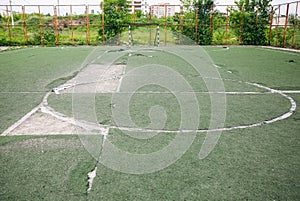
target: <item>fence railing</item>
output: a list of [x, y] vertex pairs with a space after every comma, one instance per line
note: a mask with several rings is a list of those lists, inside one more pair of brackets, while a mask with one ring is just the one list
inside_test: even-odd
[[[232, 23], [233, 16], [230, 11], [237, 8], [235, 5], [215, 5], [211, 7], [209, 20], [201, 25], [201, 16], [198, 16], [197, 7], [195, 14], [189, 20], [185, 15], [189, 6], [164, 4], [149, 6], [147, 13], [141, 14], [140, 10], [140, 5], [131, 5], [131, 17], [129, 22], [122, 25], [114, 39], [108, 39], [105, 34], [105, 30], [112, 25], [105, 23], [104, 4], [98, 5], [58, 5], [0, 5], [0, 45], [99, 45], [104, 44], [109, 45], [136, 44], [148, 45], [155, 44], [155, 38], [157, 38], [157, 26], [160, 30], [160, 44], [164, 45], [181, 44], [183, 30], [189, 27], [196, 39], [201, 27], [209, 27], [209, 33], [212, 37], [210, 44], [219, 45], [240, 44], [244, 44], [243, 39], [244, 26], [242, 16], [239, 24]], [[300, 10], [300, 1], [290, 3], [275, 5], [270, 8], [271, 14], [268, 20], [268, 25], [265, 29], [265, 34], [268, 39], [268, 45], [295, 48], [300, 48], [300, 20], [299, 16]], [[130, 31], [131, 37], [127, 36]]]

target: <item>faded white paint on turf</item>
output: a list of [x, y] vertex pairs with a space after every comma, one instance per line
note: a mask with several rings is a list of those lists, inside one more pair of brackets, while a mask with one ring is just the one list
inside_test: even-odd
[[[47, 113], [52, 115], [59, 119], [72, 122], [87, 128], [91, 128], [93, 130], [97, 131], [98, 135], [100, 130], [101, 126], [105, 126], [108, 134], [109, 128], [115, 128], [126, 131], [152, 132], [156, 133], [160, 132], [165, 133], [196, 133], [194, 132], [203, 133], [207, 133], [205, 132], [211, 133], [220, 131], [224, 131], [238, 129], [242, 129], [260, 126], [264, 124], [274, 123], [274, 122], [288, 118], [295, 111], [296, 107], [296, 102], [290, 97], [281, 92], [281, 91], [262, 86], [255, 83], [246, 83], [253, 86], [267, 90], [267, 93], [277, 93], [290, 100], [291, 106], [290, 110], [286, 113], [278, 117], [253, 124], [250, 125], [238, 126], [227, 128], [214, 128], [206, 130], [192, 130], [194, 129], [188, 130], [182, 130], [174, 131], [170, 130], [150, 129], [130, 127], [123, 127], [104, 125], [99, 126], [99, 124], [89, 122], [85, 121], [76, 121], [72, 118], [70, 119], [62, 114], [57, 112], [48, 106], [47, 100], [49, 95], [44, 99], [47, 101], [43, 101], [42, 110]], [[215, 91], [211, 92], [205, 92], [211, 94], [215, 93], [226, 94], [232, 94], [232, 95], [244, 93], [245, 94], [256, 94], [256, 92], [232, 92]], [[94, 82], [86, 83], [82, 83], [82, 82], [75, 85], [71, 87], [75, 87], [81, 85], [88, 85]], [[189, 92], [181, 92], [184, 93], [197, 93], [196, 92]], [[100, 135], [108, 135], [101, 132]], [[219, 78], [207, 78], [210, 79], [221, 79]], [[240, 81], [236, 81], [240, 83], [244, 83], [245, 82]], [[63, 86], [60, 91], [65, 90]], [[257, 94], [261, 94], [263, 92], [257, 92]], [[102, 73], [101, 79], [104, 78]], [[110, 65], [106, 66], [110, 68]], [[120, 86], [121, 81], [118, 85]], [[91, 90], [87, 92], [92, 92]], [[120, 89], [120, 87], [116, 90]], [[93, 66], [96, 67], [98, 66]]]
[[91, 191], [94, 178], [96, 177], [97, 171], [97, 165], [92, 171], [88, 173], [88, 186], [87, 193], [89, 193]]
[[[226, 131], [238, 129], [243, 129], [255, 127], [276, 122], [287, 118], [291, 116], [295, 112], [296, 108], [296, 103], [293, 98], [285, 94], [296, 94], [300, 93], [300, 90], [278, 90], [272, 89], [256, 83], [252, 83], [246, 82], [247, 84], [255, 86], [269, 91], [265, 92], [233, 92], [235, 91], [227, 92], [180, 92], [183, 93], [198, 93], [202, 94], [213, 93], [223, 93], [227, 95], [253, 95], [272, 94], [277, 93], [289, 100], [291, 106], [289, 110], [285, 113], [279, 116], [272, 119], [263, 121], [248, 125], [228, 127], [226, 128], [206, 129], [202, 130], [167, 130], [151, 129], [141, 128], [125, 127], [121, 127], [106, 125], [94, 124], [89, 122], [79, 121], [65, 115], [56, 111], [48, 105], [47, 99], [53, 92], [48, 92], [44, 97], [42, 103], [33, 109], [19, 120], [3, 132], [1, 135], [4, 136], [8, 135], [15, 129], [19, 126], [31, 116], [39, 110], [45, 113], [49, 114], [58, 119], [72, 124], [80, 127], [86, 130], [99, 130], [101, 135], [108, 135], [110, 129], [119, 129], [125, 131], [149, 132], [160, 133], [185, 133], [194, 132], [201, 133], [219, 131]], [[63, 88], [59, 88], [59, 92], [60, 92], [68, 88], [61, 87]], [[169, 92], [152, 92], [155, 93], [171, 93]], [[139, 93], [152, 93], [150, 92], [136, 92]], [[127, 93], [125, 92], [116, 92], [119, 93]], [[74, 87], [75, 85], [71, 86]]]

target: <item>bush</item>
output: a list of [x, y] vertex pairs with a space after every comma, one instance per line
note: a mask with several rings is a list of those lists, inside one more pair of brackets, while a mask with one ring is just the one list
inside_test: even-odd
[[[195, 24], [196, 22], [196, 12], [197, 10], [198, 20], [198, 24], [197, 35], [196, 32], [196, 27], [194, 26], [189, 26], [179, 27], [173, 28], [173, 31], [177, 31], [188, 37], [196, 42], [197, 44], [202, 45], [208, 45], [212, 43], [213, 36], [212, 33], [211, 27], [209, 26], [210, 22], [211, 9], [213, 5], [213, 1], [211, 0], [196, 0], [198, 1], [194, 1], [192, 6], [187, 6], [186, 8], [187, 10], [184, 15], [183, 22], [185, 24]], [[175, 14], [174, 21], [178, 24], [180, 24], [180, 18], [178, 13], [176, 16]]]
[[38, 25], [40, 23], [40, 19], [36, 17], [30, 17], [27, 21], [27, 25]]
[[[264, 45], [268, 44], [267, 32], [269, 23], [270, 13], [271, 15], [270, 8], [270, 0], [263, 0], [259, 1], [253, 0], [241, 0], [238, 2], [236, 2], [238, 9], [231, 9], [230, 13], [231, 17], [231, 22], [234, 26], [234, 30], [237, 35], [242, 37], [242, 44], [249, 45]], [[242, 33], [240, 27], [240, 26], [242, 26]]]
[[[56, 38], [55, 34], [54, 29], [49, 27], [49, 28], [44, 29], [42, 35], [42, 40], [44, 45], [51, 46], [55, 46]], [[29, 42], [33, 45], [41, 45], [40, 33], [35, 33], [33, 39], [34, 40]]]

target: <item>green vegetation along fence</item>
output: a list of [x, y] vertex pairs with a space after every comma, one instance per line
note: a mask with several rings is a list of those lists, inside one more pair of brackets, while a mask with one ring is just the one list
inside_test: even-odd
[[299, 13], [300, 1], [284, 4], [270, 6], [269, 4], [245, 4], [244, 0], [234, 5], [215, 5], [209, 0], [204, 3], [189, 5], [177, 5], [163, 4], [150, 6], [148, 13], [144, 15], [139, 9], [140, 5], [110, 5], [109, 3], [97, 5], [61, 5], [57, 6], [49, 5], [0, 5], [0, 45], [47, 45], [51, 46], [58, 45], [119, 45], [130, 44], [149, 45], [158, 44], [163, 45], [188, 44], [187, 40], [204, 45], [228, 45], [232, 44], [249, 45], [268, 45], [295, 48], [300, 48], [300, 22]]

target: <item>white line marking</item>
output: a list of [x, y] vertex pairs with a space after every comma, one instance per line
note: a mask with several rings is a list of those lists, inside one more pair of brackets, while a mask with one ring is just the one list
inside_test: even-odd
[[256, 49], [262, 49], [272, 51], [277, 51], [278, 53], [278, 49], [279, 50], [285, 53], [294, 55], [299, 56], [300, 50], [287, 48], [274, 47], [270, 46], [262, 46], [259, 48]]
[[[181, 91], [177, 92], [167, 92], [143, 91], [138, 91], [134, 93], [137, 94], [170, 94], [177, 93], [188, 94], [192, 93], [199, 94], [218, 94], [237, 95], [257, 95], [270, 94], [274, 94], [274, 92], [266, 91], [267, 92], [251, 91], [235, 91], [215, 92], [200, 91], [188, 92]], [[0, 92], [0, 94], [30, 94], [32, 93], [36, 94], [43, 93], [43, 94], [46, 92]], [[276, 90], [286, 94], [299, 94], [300, 92], [300, 90]], [[122, 94], [122, 93], [126, 94], [129, 93], [133, 93], [131, 92], [121, 92], [117, 91], [112, 93], [118, 93]], [[92, 82], [88, 83], [82, 83], [76, 85], [93, 84], [93, 82]], [[106, 94], [109, 92], [99, 92], [95, 94]], [[106, 79], [104, 80], [100, 80], [103, 81], [112, 80], [110, 79]], [[64, 90], [62, 89], [58, 90], [60, 91]]]
[[1, 134], [1, 136], [6, 136], [20, 125], [25, 121], [32, 115], [40, 109], [41, 104], [40, 104], [34, 108], [20, 119], [12, 125]]
[[119, 84], [117, 88], [116, 92], [120, 92], [121, 85], [123, 80], [123, 78], [126, 72], [126, 65], [123, 66], [123, 71], [121, 77], [119, 81]]
[[45, 91], [43, 92], [34, 91], [30, 92], [21, 92], [17, 91], [19, 92], [13, 91], [2, 91], [4, 92], [0, 92], [0, 94], [45, 94]]
[[[225, 131], [239, 129], [249, 128], [259, 126], [266, 124], [273, 123], [277, 121], [285, 119], [292, 115], [296, 109], [296, 103], [291, 97], [285, 94], [300, 93], [300, 90], [277, 90], [255, 83], [245, 82], [236, 80], [228, 79], [221, 79], [224, 80], [231, 81], [235, 82], [242, 83], [254, 86], [258, 88], [266, 90], [265, 92], [253, 92], [249, 91], [243, 92], [236, 91], [222, 92], [176, 92], [179, 93], [197, 93], [210, 94], [217, 93], [231, 95], [251, 95], [268, 94], [272, 94], [276, 93], [281, 95], [289, 100], [291, 105], [290, 110], [278, 117], [268, 120], [248, 125], [230, 127], [226, 128], [218, 128], [210, 130], [182, 130], [178, 131], [168, 130], [157, 130], [142, 128], [134, 128], [122, 127], [96, 124], [88, 122], [78, 121], [65, 115], [55, 111], [55, 110], [48, 106], [48, 98], [52, 92], [49, 92], [45, 95], [41, 104], [34, 108], [32, 110], [2, 133], [1, 135], [7, 135], [21, 124], [33, 114], [40, 109], [42, 112], [47, 113], [51, 115], [60, 120], [65, 121], [74, 125], [79, 126], [87, 130], [99, 130], [102, 135], [107, 136], [110, 128], [124, 130], [129, 131], [152, 132], [175, 133], [180, 133], [195, 132], [199, 133], [219, 131]], [[57, 93], [68, 88], [77, 86], [75, 85], [77, 84], [65, 86], [63, 85], [57, 88]], [[172, 92], [135, 92], [138, 93], [155, 93], [159, 94], [170, 93]], [[216, 79], [218, 80], [222, 78], [209, 78], [205, 77], [207, 78], [202, 79]], [[118, 91], [120, 90], [121, 80], [117, 90]], [[90, 84], [88, 83], [81, 83], [77, 85]], [[129, 92], [115, 92], [118, 93], [127, 93]], [[96, 58], [101, 58], [102, 54]], [[81, 70], [87, 66], [86, 64]], [[107, 66], [109, 68], [111, 64]], [[125, 72], [125, 68], [123, 72]], [[96, 59], [92, 60], [95, 61]]]
[[288, 94], [296, 94], [300, 93], [300, 90], [279, 90], [283, 93]]
[[[260, 85], [256, 83], [252, 83], [246, 82], [246, 84], [252, 85], [260, 88], [268, 90], [267, 92], [180, 92], [183, 93], [200, 93], [204, 94], [217, 93], [224, 93], [228, 95], [253, 95], [268, 94], [272, 94], [276, 93], [281, 95], [289, 100], [291, 104], [290, 110], [286, 113], [280, 116], [273, 119], [264, 121], [249, 125], [229, 127], [230, 128], [221, 128], [209, 130], [156, 130], [144, 128], [137, 128], [123, 127], [104, 125], [96, 125], [88, 122], [76, 121], [75, 119], [65, 116], [65, 115], [55, 111], [55, 110], [48, 106], [47, 100], [51, 93], [52, 92], [48, 92], [44, 97], [42, 103], [33, 109], [23, 117], [11, 126], [0, 135], [6, 136], [20, 125], [27, 119], [36, 112], [40, 109], [43, 112], [51, 115], [56, 118], [88, 130], [100, 130], [102, 135], [108, 135], [110, 129], [118, 129], [126, 131], [152, 132], [161, 133], [184, 133], [195, 132], [199, 133], [221, 131], [226, 131], [238, 129], [250, 128], [267, 124], [273, 123], [277, 121], [285, 119], [292, 115], [296, 108], [296, 102], [290, 97], [285, 94], [289, 93], [291, 94], [300, 93], [300, 90], [286, 90], [280, 91], [282, 90], [276, 90]], [[172, 92], [136, 92], [139, 93], [155, 93], [159, 94], [170, 93]], [[126, 92], [118, 92], [121, 93], [128, 93]]]

